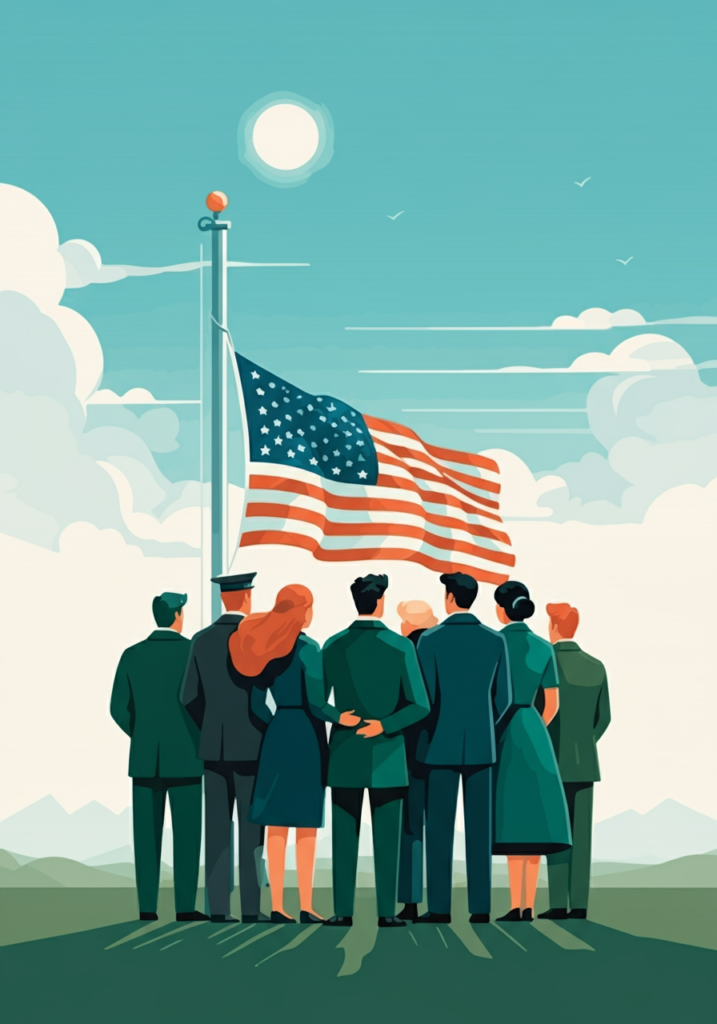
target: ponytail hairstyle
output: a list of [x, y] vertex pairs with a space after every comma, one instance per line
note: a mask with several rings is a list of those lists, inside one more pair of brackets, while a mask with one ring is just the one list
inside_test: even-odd
[[535, 611], [535, 606], [530, 597], [528, 589], [525, 585], [517, 581], [508, 581], [496, 589], [494, 596], [496, 602], [505, 612], [508, 618], [514, 622], [521, 622], [532, 617]]

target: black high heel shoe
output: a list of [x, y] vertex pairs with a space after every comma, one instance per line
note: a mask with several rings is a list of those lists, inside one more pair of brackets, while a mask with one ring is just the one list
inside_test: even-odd
[[314, 915], [310, 912], [302, 910], [300, 913], [300, 924], [322, 924], [324, 919], [321, 918]]
[[270, 919], [271, 923], [280, 924], [285, 924], [296, 923], [296, 920], [281, 913], [277, 911], [272, 911]]

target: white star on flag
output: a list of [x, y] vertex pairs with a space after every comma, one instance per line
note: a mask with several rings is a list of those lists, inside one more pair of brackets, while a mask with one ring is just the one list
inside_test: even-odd
[[282, 445], [284, 440], [280, 437], [276, 437], [273, 442], [277, 445]]
[[312, 458], [311, 460], [310, 458], [310, 464], [314, 466], [318, 465], [318, 461], [316, 458]]
[[261, 453], [264, 457], [265, 456], [269, 455], [270, 451], [270, 450], [267, 446], [263, 446], [261, 449]]
[[256, 391], [257, 395], [262, 396], [265, 394], [264, 390], [260, 388], [257, 388]]
[[287, 455], [290, 458], [295, 458], [295, 453], [292, 449], [288, 450]]
[[260, 376], [258, 372], [254, 371], [251, 372], [252, 379], [259, 379]]
[[263, 406], [258, 409], [260, 415], [266, 415], [267, 413], [267, 409]]
[[367, 475], [366, 471], [361, 470], [358, 474], [359, 478], [362, 479], [366, 479]]
[[339, 475], [341, 471], [340, 468], [336, 467], [333, 467], [332, 469], [332, 473], [335, 475]]
[[266, 426], [262, 426], [261, 431], [259, 431], [263, 434], [268, 434], [269, 432], [269, 428]]

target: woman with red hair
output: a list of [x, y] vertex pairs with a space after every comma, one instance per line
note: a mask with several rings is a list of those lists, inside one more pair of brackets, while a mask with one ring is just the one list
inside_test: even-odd
[[271, 921], [275, 923], [296, 923], [284, 910], [283, 901], [286, 844], [290, 827], [296, 827], [296, 858], [302, 923], [320, 922], [322, 918], [312, 908], [313, 880], [317, 828], [323, 825], [324, 805], [328, 755], [325, 721], [340, 722], [344, 718], [327, 700], [320, 646], [303, 632], [313, 619], [313, 594], [302, 585], [290, 585], [279, 590], [272, 612], [248, 615], [229, 639], [229, 650], [234, 668], [260, 688], [270, 689], [276, 705], [276, 712], [263, 737], [249, 820], [267, 827], [267, 844], [272, 903]]

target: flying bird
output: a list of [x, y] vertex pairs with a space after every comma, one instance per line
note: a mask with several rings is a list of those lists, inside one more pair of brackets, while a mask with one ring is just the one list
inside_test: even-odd
[[586, 183], [587, 181], [591, 180], [591, 177], [588, 177], [578, 184], [578, 182], [574, 182], [577, 186], [582, 188]]
[[403, 214], [406, 211], [400, 211], [400, 212], [393, 216], [389, 215], [385, 215], [393, 221]]
[[617, 259], [616, 261], [622, 263], [620, 264], [627, 265], [633, 258], [632, 256], [625, 260]]

